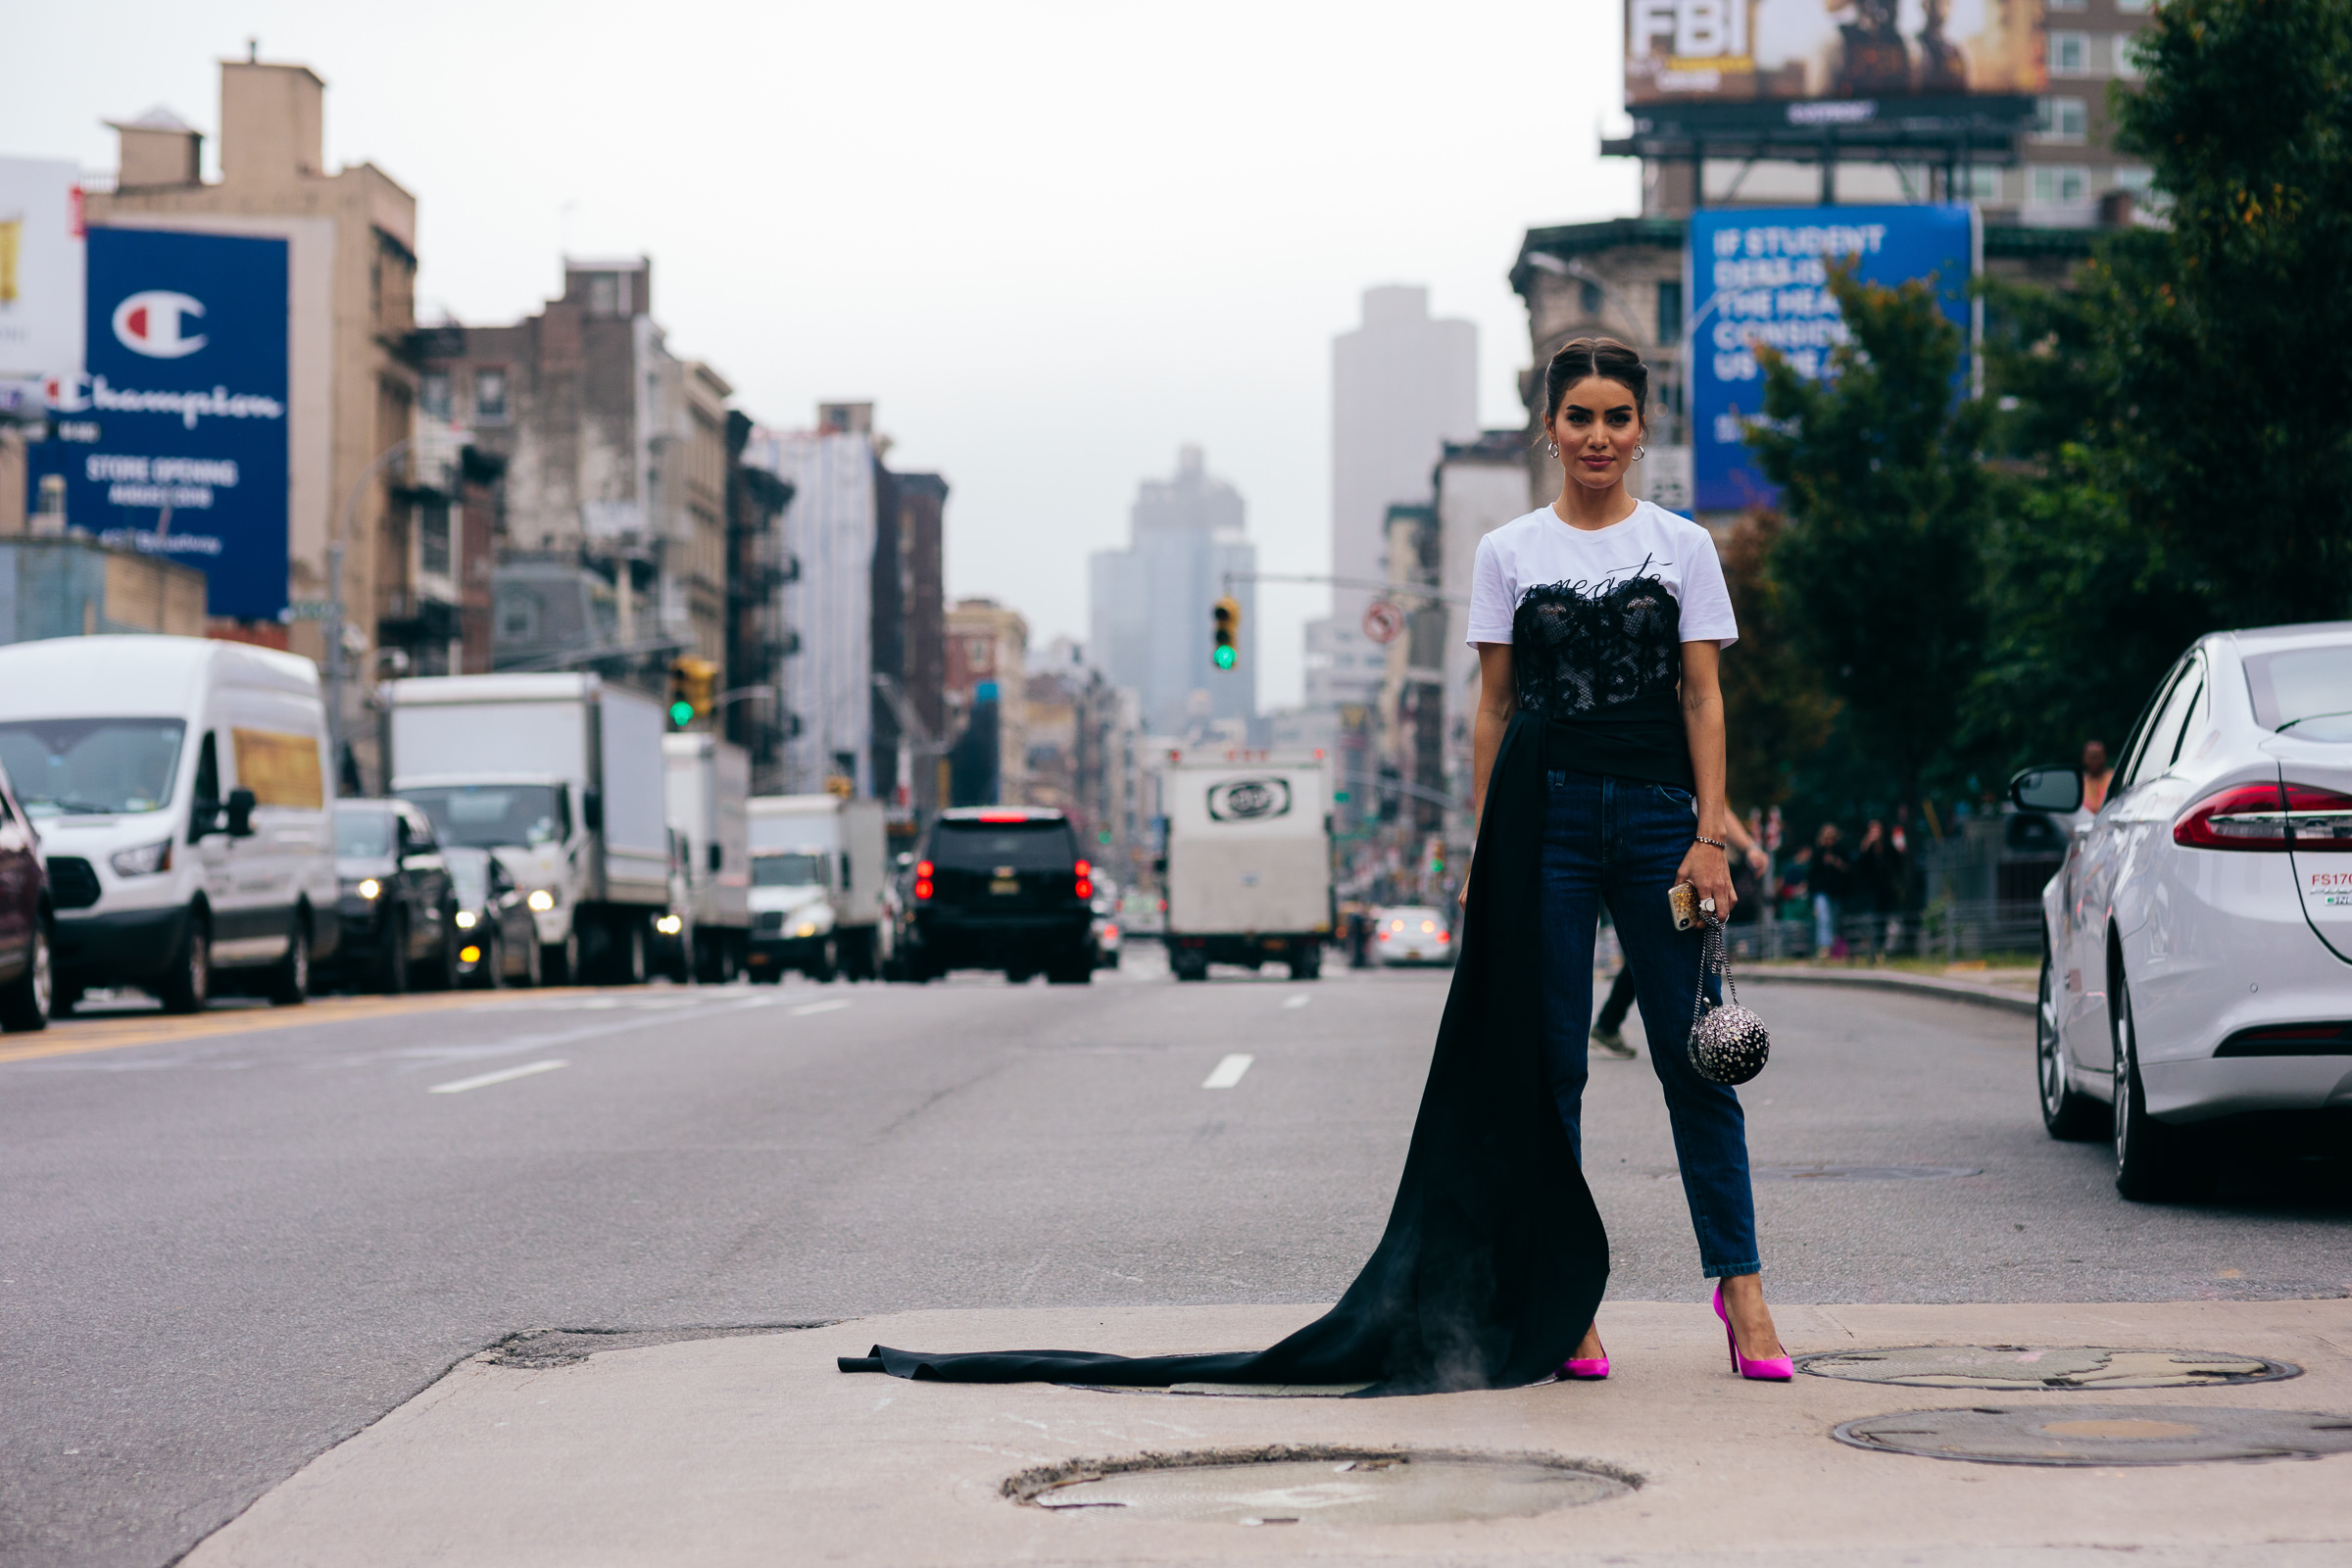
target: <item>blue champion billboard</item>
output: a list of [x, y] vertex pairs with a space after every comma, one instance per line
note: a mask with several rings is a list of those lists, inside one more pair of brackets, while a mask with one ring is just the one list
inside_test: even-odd
[[1890, 286], [1915, 278], [1930, 280], [1947, 317], [1970, 334], [1973, 305], [1970, 288], [1978, 247], [1974, 210], [1963, 205], [1701, 210], [1689, 219], [1685, 298], [1693, 302], [1687, 344], [1689, 426], [1692, 449], [1694, 509], [1724, 512], [1776, 501], [1778, 492], [1763, 476], [1743, 439], [1747, 422], [1762, 414], [1762, 368], [1754, 349], [1767, 345], [1783, 353], [1801, 376], [1819, 377], [1847, 333], [1827, 283], [1832, 263], [1851, 262], [1860, 280]]
[[30, 448], [33, 493], [46, 473], [65, 476], [68, 523], [112, 543], [169, 556], [207, 573], [210, 615], [273, 621], [287, 606], [289, 447], [288, 246], [285, 240], [175, 231], [94, 227], [88, 231], [84, 373], [60, 387], [53, 405], [57, 436]]

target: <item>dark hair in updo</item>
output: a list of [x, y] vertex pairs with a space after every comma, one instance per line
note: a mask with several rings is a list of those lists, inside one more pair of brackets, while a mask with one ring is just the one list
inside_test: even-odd
[[1544, 422], [1547, 429], [1557, 416], [1567, 389], [1588, 377], [1597, 376], [1625, 384], [1634, 394], [1638, 419], [1646, 420], [1646, 388], [1648, 368], [1635, 349], [1617, 339], [1604, 337], [1578, 337], [1562, 345], [1549, 360], [1545, 374], [1546, 408]]

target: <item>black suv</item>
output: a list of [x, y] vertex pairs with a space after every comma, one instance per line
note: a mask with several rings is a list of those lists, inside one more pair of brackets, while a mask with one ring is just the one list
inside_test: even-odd
[[1079, 854], [1074, 833], [1062, 811], [1048, 808], [988, 808], [950, 809], [937, 819], [912, 869], [906, 972], [912, 981], [929, 981], [956, 968], [1000, 969], [1013, 982], [1022, 983], [1041, 971], [1054, 984], [1089, 984], [1095, 960], [1091, 938], [1092, 867]]

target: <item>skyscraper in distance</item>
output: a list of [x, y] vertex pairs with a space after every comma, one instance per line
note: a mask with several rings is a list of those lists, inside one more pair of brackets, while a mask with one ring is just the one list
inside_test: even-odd
[[[1369, 287], [1362, 293], [1361, 323], [1333, 341], [1332, 571], [1343, 578], [1386, 579], [1384, 523], [1391, 505], [1431, 503], [1434, 471], [1446, 442], [1469, 441], [1478, 435], [1476, 325], [1469, 320], [1430, 318], [1427, 289], [1416, 284]], [[1335, 633], [1360, 635], [1360, 620], [1373, 593], [1342, 587], [1334, 592]]]
[[1182, 447], [1172, 478], [1143, 480], [1131, 515], [1131, 542], [1126, 550], [1095, 553], [1090, 562], [1092, 650], [1113, 685], [1136, 690], [1149, 733], [1182, 736], [1196, 721], [1256, 718], [1255, 584], [1246, 579], [1234, 581], [1231, 594], [1244, 608], [1239, 660], [1232, 670], [1217, 670], [1211, 662], [1211, 606], [1226, 589], [1227, 574], [1254, 572], [1255, 552], [1245, 536], [1245, 503], [1233, 485], [1208, 473], [1199, 446]]

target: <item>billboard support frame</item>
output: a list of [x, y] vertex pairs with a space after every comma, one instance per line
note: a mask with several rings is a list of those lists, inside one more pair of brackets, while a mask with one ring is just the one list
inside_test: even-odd
[[1705, 207], [1703, 172], [1707, 159], [1818, 163], [1821, 171], [1820, 206], [1836, 206], [1836, 168], [1840, 164], [1924, 163], [1943, 170], [1943, 190], [1928, 193], [1948, 203], [1960, 199], [1959, 170], [1980, 163], [2011, 168], [2020, 162], [2019, 142], [2034, 122], [2035, 99], [2025, 95], [1976, 95], [1941, 99], [1826, 100], [1644, 105], [1635, 111], [1632, 135], [1601, 140], [1601, 155], [1692, 167], [1692, 209]]

